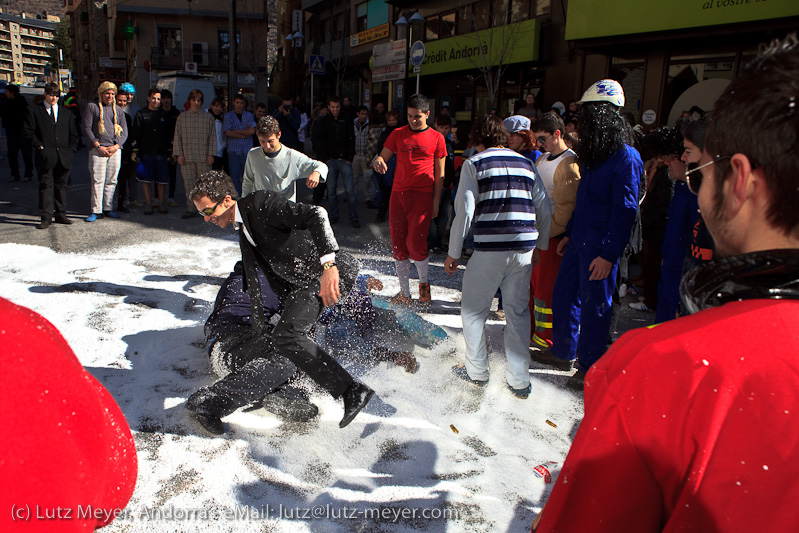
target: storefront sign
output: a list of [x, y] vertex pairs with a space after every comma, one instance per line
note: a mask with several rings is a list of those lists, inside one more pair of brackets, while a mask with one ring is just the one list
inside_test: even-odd
[[126, 68], [127, 64], [125, 59], [114, 59], [107, 57], [100, 57], [98, 62], [100, 68]]
[[350, 46], [353, 47], [369, 43], [370, 42], [385, 38], [389, 36], [389, 23], [386, 23], [351, 35], [350, 40]]
[[536, 18], [513, 24], [506, 25], [468, 34], [425, 43], [426, 53], [422, 68], [422, 75], [435, 74], [523, 62], [538, 60], [540, 20]]
[[672, 0], [668, 2], [643, 2], [639, 0], [570, 0], [568, 4], [566, 30], [566, 39], [570, 40], [643, 33], [764, 20], [788, 17], [799, 16], [799, 3], [795, 0]]
[[406, 67], [403, 63], [398, 65], [391, 65], [379, 67], [374, 67], [372, 70], [372, 82], [374, 83], [383, 81], [400, 80], [405, 78]]

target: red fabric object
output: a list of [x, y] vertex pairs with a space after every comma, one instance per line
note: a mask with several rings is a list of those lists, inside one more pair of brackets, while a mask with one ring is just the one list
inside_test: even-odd
[[137, 457], [132, 435], [121, 411], [107, 390], [84, 369], [64, 339], [53, 325], [35, 312], [0, 298], [0, 389], [5, 399], [0, 414], [0, 507], [3, 511], [0, 526], [1, 531], [91, 531], [109, 523], [123, 511], [133, 493], [137, 475]]
[[392, 191], [389, 203], [389, 225], [393, 259], [403, 261], [409, 258], [415, 261], [424, 261], [429, 255], [427, 239], [432, 218], [433, 202], [433, 193], [418, 191]]
[[418, 191], [433, 192], [435, 180], [434, 167], [435, 160], [446, 157], [446, 144], [443, 136], [433, 128], [429, 127], [419, 132], [413, 131], [407, 126], [394, 129], [383, 145], [397, 155], [397, 164], [392, 188], [392, 192], [413, 190]]
[[[796, 457], [799, 441], [799, 302], [783, 300], [751, 300], [730, 303], [648, 329], [633, 330], [622, 336], [587, 374], [585, 385], [585, 416], [545, 508], [537, 532], [706, 532], [799, 531], [799, 517], [795, 502], [799, 501], [799, 461]], [[751, 343], [753, 327], [758, 330], [757, 343]]]
[[552, 297], [554, 285], [562, 258], [557, 252], [557, 248], [563, 236], [550, 238], [547, 250], [539, 249], [539, 262], [532, 270], [529, 308], [531, 313], [531, 330], [535, 336], [537, 345], [543, 347], [552, 347]]

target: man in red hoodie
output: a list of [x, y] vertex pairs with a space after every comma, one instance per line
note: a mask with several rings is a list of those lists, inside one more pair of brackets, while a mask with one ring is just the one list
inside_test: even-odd
[[[534, 524], [533, 531], [648, 532], [706, 532], [799, 531], [799, 516], [793, 503], [799, 499], [799, 463], [794, 456], [799, 443], [799, 338], [796, 327], [799, 317], [799, 160], [795, 148], [799, 131], [799, 42], [794, 34], [771, 45], [749, 64], [716, 101], [699, 166], [686, 177], [716, 245], [716, 258], [686, 274], [682, 284], [682, 300], [694, 314], [650, 328], [629, 331], [588, 371], [585, 382], [585, 415], [548, 502]], [[757, 330], [757, 344], [751, 344], [752, 332]]]

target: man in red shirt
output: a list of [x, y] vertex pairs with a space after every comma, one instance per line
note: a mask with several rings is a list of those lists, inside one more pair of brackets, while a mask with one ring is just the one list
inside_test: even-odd
[[585, 378], [585, 415], [548, 502], [532, 528], [537, 532], [704, 532], [799, 531], [799, 515], [794, 507], [799, 495], [799, 463], [794, 455], [799, 444], [799, 336], [796, 325], [799, 320], [799, 193], [799, 156], [794, 149], [799, 132], [799, 75], [799, 41], [794, 34], [769, 46], [733, 80], [714, 106], [699, 167], [687, 173], [687, 185], [698, 198], [698, 205], [717, 247], [714, 259], [688, 272], [681, 283], [682, 300], [692, 315], [624, 334], [592, 367]]
[[374, 170], [382, 174], [387, 170], [386, 162], [393, 154], [397, 153], [397, 164], [389, 207], [389, 224], [393, 255], [400, 284], [400, 292], [392, 301], [405, 305], [413, 304], [410, 291], [410, 259], [415, 262], [419, 276], [419, 304], [430, 304], [431, 297], [428, 279], [428, 252], [427, 239], [431, 220], [437, 216], [443, 185], [446, 148], [444, 137], [426, 123], [430, 113], [427, 98], [419, 93], [410, 98], [407, 111], [408, 125], [394, 130], [389, 136], [380, 155], [375, 159]]

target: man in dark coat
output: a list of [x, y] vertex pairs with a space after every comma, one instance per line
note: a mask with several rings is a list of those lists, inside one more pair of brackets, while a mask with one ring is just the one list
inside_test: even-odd
[[12, 181], [20, 181], [19, 160], [19, 153], [21, 151], [24, 165], [24, 181], [31, 181], [33, 172], [31, 149], [30, 145], [25, 141], [23, 129], [24, 118], [28, 108], [28, 103], [24, 96], [20, 94], [20, 89], [18, 85], [10, 84], [5, 88], [5, 98], [0, 99], [0, 116], [2, 116], [3, 126], [5, 130], [7, 141], [9, 162], [11, 171]]
[[33, 149], [39, 177], [39, 209], [42, 222], [36, 226], [39, 230], [50, 227], [55, 213], [55, 222], [63, 224], [73, 224], [67, 217], [67, 186], [74, 153], [79, 137], [73, 114], [67, 108], [58, 105], [59, 91], [57, 84], [50, 83], [45, 86], [44, 100], [41, 104], [33, 106], [26, 114], [24, 126], [24, 134], [27, 141]]
[[[252, 336], [256, 342], [263, 340], [265, 350], [273, 350], [290, 361], [335, 397], [341, 397], [344, 402], [344, 416], [339, 424], [341, 428], [349, 424], [375, 393], [372, 389], [356, 381], [328, 354], [307, 336], [324, 306], [333, 305], [352, 288], [358, 271], [357, 260], [339, 250], [324, 209], [311, 205], [294, 203], [271, 191], [255, 191], [240, 201], [231, 178], [222, 172], [212, 171], [200, 177], [190, 195], [193, 202], [206, 221], [223, 228], [231, 225], [240, 230], [240, 240], [248, 290], [252, 291], [251, 301], [261, 301], [260, 288], [255, 271], [256, 260], [282, 305], [281, 318], [274, 327], [267, 345], [264, 336], [261, 306], [252, 307]], [[203, 387], [188, 399], [187, 408], [193, 411], [197, 420], [211, 433], [219, 434], [225, 431], [220, 419], [245, 405], [261, 399], [272, 390], [257, 358], [238, 368], [210, 387]], [[340, 287], [338, 257], [341, 265], [343, 292]]]

